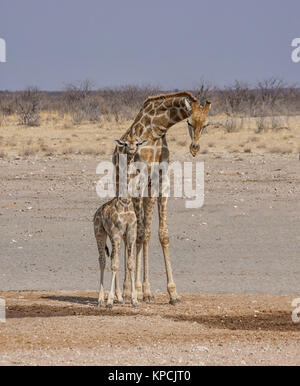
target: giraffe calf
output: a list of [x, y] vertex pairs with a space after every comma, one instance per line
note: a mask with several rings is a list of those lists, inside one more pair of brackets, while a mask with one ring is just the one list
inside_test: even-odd
[[[119, 303], [123, 300], [119, 290], [117, 273], [119, 269], [119, 260], [122, 243], [124, 240], [125, 250], [125, 270], [128, 269], [130, 275], [131, 287], [131, 301], [133, 306], [138, 306], [137, 292], [135, 288], [135, 272], [134, 249], [136, 241], [137, 231], [137, 220], [133, 203], [131, 197], [116, 197], [100, 207], [96, 212], [94, 218], [94, 230], [99, 253], [100, 277], [100, 286], [98, 302], [98, 306], [104, 306], [104, 272], [106, 264], [106, 257], [107, 249], [106, 245], [107, 237], [109, 237], [112, 246], [111, 257], [111, 268], [112, 274], [111, 285], [106, 307], [113, 308], [114, 296], [116, 291]], [[140, 142], [136, 135], [128, 138], [125, 142], [120, 141], [116, 141], [117, 145], [123, 148], [125, 154], [127, 154], [127, 167], [132, 162], [138, 149], [145, 141]]]

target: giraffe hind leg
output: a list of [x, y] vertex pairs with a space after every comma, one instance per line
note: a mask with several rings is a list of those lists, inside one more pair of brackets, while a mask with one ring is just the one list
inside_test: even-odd
[[143, 301], [143, 296], [141, 276], [142, 256], [143, 251], [144, 233], [145, 235], [144, 226], [144, 221], [143, 202], [143, 198], [133, 198], [134, 207], [136, 215], [137, 220], [136, 251], [136, 269], [135, 288], [137, 292], [137, 296], [139, 301]]
[[134, 307], [138, 307], [139, 305], [136, 288], [135, 287], [135, 271], [134, 252], [134, 248], [136, 240], [136, 236], [137, 230], [136, 223], [131, 226], [131, 228], [127, 233], [127, 237], [125, 249], [127, 250], [127, 259], [125, 263], [129, 272], [130, 277], [131, 289], [131, 303]]
[[145, 234], [143, 246], [144, 268], [143, 273], [144, 271], [143, 284], [143, 300], [146, 302], [151, 302], [153, 299], [150, 288], [149, 275], [149, 254], [148, 256], [149, 248], [149, 244], [151, 233], [151, 227], [153, 218], [155, 202], [156, 202], [157, 198], [153, 197], [148, 198], [144, 198], [144, 227]]
[[104, 288], [104, 275], [106, 264], [106, 243], [107, 235], [103, 227], [99, 227], [95, 229], [95, 234], [98, 248], [99, 256], [100, 278], [100, 284], [98, 300], [98, 306], [100, 307], [104, 305], [104, 299], [105, 295]]
[[170, 300], [170, 304], [175, 306], [180, 303], [180, 298], [177, 293], [176, 288], [173, 277], [172, 271], [170, 254], [169, 247], [169, 236], [167, 222], [167, 198], [159, 196], [158, 201], [159, 225], [159, 237], [163, 252], [165, 264], [167, 279], [167, 289], [169, 294]]
[[119, 304], [123, 304], [124, 302], [122, 292], [120, 288], [119, 275], [118, 271], [117, 273], [116, 271], [115, 284], [115, 298], [114, 303]]
[[130, 279], [130, 273], [129, 273], [127, 261], [128, 261], [128, 251], [126, 245], [126, 240], [124, 240], [125, 247], [124, 250], [124, 267], [125, 275], [123, 287], [123, 294], [124, 302], [126, 303], [130, 303], [131, 301]]

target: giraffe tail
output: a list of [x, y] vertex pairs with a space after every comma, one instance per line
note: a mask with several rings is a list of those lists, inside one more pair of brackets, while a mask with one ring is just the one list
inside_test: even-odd
[[110, 252], [108, 247], [106, 243], [105, 248], [105, 250], [107, 257], [110, 257]]

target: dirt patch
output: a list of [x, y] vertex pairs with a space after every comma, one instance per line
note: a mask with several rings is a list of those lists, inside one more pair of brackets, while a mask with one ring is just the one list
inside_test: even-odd
[[97, 294], [92, 292], [29, 292], [13, 291], [0, 293], [0, 297], [6, 299], [7, 311], [7, 322], [0, 325], [0, 364], [109, 364], [114, 365], [171, 364], [299, 364], [300, 325], [294, 324], [291, 318], [292, 309], [291, 304], [293, 297], [285, 296], [239, 295], [206, 295], [186, 294], [182, 296], [182, 303], [176, 307], [170, 306], [166, 295], [157, 293], [152, 304], [143, 303], [137, 310], [129, 305], [116, 305], [112, 311], [96, 307]]
[[[185, 198], [170, 198], [168, 205], [168, 219], [172, 265], [176, 285], [179, 293], [191, 293], [278, 294], [283, 295], [300, 294], [299, 232], [300, 188], [298, 156], [280, 156], [256, 157], [248, 155], [214, 157], [208, 155], [198, 157], [197, 161], [205, 161], [205, 198], [203, 207], [193, 210], [185, 208]], [[99, 278], [98, 254], [93, 229], [92, 221], [95, 211], [104, 201], [97, 196], [95, 186], [100, 177], [96, 173], [96, 167], [101, 158], [90, 157], [81, 159], [65, 160], [60, 159], [0, 161], [0, 228], [2, 232], [0, 242], [0, 290], [97, 290]], [[162, 251], [158, 235], [158, 217], [155, 209], [150, 246], [149, 262], [151, 290], [162, 292], [166, 290], [166, 278]], [[110, 273], [105, 274], [105, 288], [109, 289]], [[188, 156], [180, 158], [177, 153], [173, 160], [191, 160]]]
[[[7, 322], [0, 325], [0, 364], [23, 364], [175, 365], [220, 364], [239, 365], [250, 364], [299, 365], [299, 326], [291, 322], [291, 301], [300, 295], [299, 234], [299, 159], [297, 154], [255, 156], [251, 154], [230, 154], [225, 152], [198, 156], [197, 161], [205, 161], [205, 202], [203, 207], [192, 211], [184, 207], [185, 199], [170, 198], [168, 209], [168, 217], [172, 263], [175, 280], [179, 294], [185, 293], [182, 304], [175, 308], [169, 305], [167, 297], [162, 294], [166, 286], [165, 268], [158, 234], [158, 220], [155, 214], [150, 247], [150, 280], [155, 299], [154, 304], [144, 304], [137, 310], [128, 305], [116, 306], [112, 311], [96, 308], [99, 273], [97, 250], [92, 227], [93, 213], [103, 202], [96, 194], [95, 187], [99, 177], [96, 173], [96, 165], [105, 158], [91, 156], [66, 159], [54, 157], [0, 160], [0, 227], [2, 236], [0, 242], [0, 286], [1, 292], [0, 297], [7, 300]], [[172, 158], [180, 161], [191, 160], [187, 154], [175, 153]], [[105, 289], [111, 276], [107, 271]]]

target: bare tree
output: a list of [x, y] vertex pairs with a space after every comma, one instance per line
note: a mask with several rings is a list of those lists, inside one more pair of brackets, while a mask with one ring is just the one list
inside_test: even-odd
[[211, 83], [207, 81], [203, 78], [201, 78], [200, 83], [194, 88], [193, 92], [201, 104], [205, 104], [206, 101], [211, 100], [216, 89]]
[[278, 101], [282, 100], [284, 94], [284, 90], [286, 86], [282, 79], [278, 79], [274, 77], [272, 77], [258, 82], [257, 87], [257, 91], [258, 89], [260, 99], [262, 103], [268, 106], [274, 107]]
[[99, 120], [101, 112], [100, 107], [100, 101], [92, 90], [93, 85], [91, 81], [85, 80], [77, 86], [72, 84], [67, 85], [65, 90], [63, 100], [64, 98], [66, 112], [70, 113], [75, 124], [80, 124], [84, 120], [86, 120], [94, 122]]
[[257, 97], [255, 91], [251, 89], [247, 83], [236, 80], [233, 84], [226, 87], [221, 93], [223, 101], [223, 111], [229, 116], [241, 114], [252, 115], [258, 102]]

